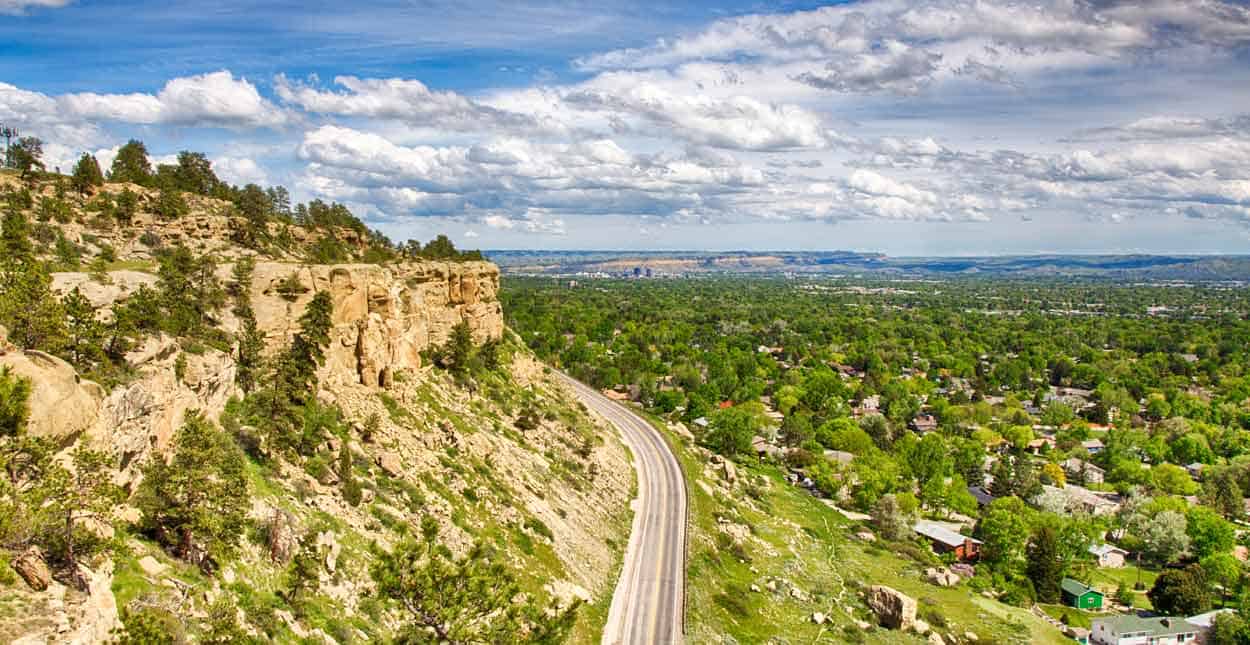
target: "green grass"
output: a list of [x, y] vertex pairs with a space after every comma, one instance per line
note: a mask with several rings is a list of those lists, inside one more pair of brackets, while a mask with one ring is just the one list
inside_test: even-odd
[[[801, 489], [785, 483], [779, 468], [741, 463], [738, 478], [754, 480], [762, 491], [759, 501], [710, 495], [698, 483], [703, 466], [694, 452], [680, 446], [681, 440], [669, 435], [689, 480], [691, 531], [689, 542], [687, 637], [690, 642], [719, 642], [725, 633], [742, 642], [766, 642], [780, 635], [795, 643], [844, 643], [849, 632], [860, 633], [853, 625], [855, 620], [873, 621], [858, 594], [865, 585], [886, 584], [918, 600], [922, 613], [937, 614], [947, 625], [942, 632], [976, 632], [982, 642], [1062, 644], [1071, 643], [1059, 631], [1026, 610], [985, 598], [962, 585], [951, 588], [934, 587], [923, 580], [923, 566], [877, 545], [867, 545], [850, 537], [859, 528]], [[741, 550], [718, 538], [717, 514], [749, 527], [752, 535]], [[878, 629], [862, 633], [864, 643], [923, 643], [920, 637]], [[809, 618], [817, 610], [831, 617], [831, 623], [817, 627]], [[769, 592], [765, 586], [769, 579], [782, 580], [777, 592]], [[803, 599], [796, 599], [789, 594], [790, 585], [802, 591]], [[763, 592], [748, 591], [755, 583]]]
[[1074, 608], [1056, 604], [1039, 604], [1043, 611], [1057, 620], [1062, 620], [1065, 615], [1067, 616], [1067, 624], [1075, 627], [1079, 627], [1089, 629], [1093, 619], [1100, 615]]
[[141, 260], [134, 259], [130, 260], [119, 260], [106, 264], [106, 271], [136, 271], [150, 273], [154, 273], [157, 269], [157, 262], [149, 260]]

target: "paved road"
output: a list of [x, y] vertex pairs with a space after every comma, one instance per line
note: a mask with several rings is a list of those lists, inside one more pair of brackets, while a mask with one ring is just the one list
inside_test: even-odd
[[682, 642], [684, 616], [686, 525], [686, 492], [684, 479], [677, 460], [655, 428], [628, 409], [604, 397], [601, 393], [561, 374], [585, 405], [615, 425], [633, 454], [638, 477], [638, 496], [635, 502], [633, 526], [620, 577], [614, 593], [602, 641], [603, 645], [669, 644]]

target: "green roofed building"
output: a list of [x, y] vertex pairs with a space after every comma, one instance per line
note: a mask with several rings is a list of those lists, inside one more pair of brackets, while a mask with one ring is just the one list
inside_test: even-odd
[[1080, 582], [1070, 578], [1064, 578], [1061, 584], [1062, 598], [1064, 605], [1085, 610], [1098, 610], [1102, 608], [1104, 595], [1090, 587]]

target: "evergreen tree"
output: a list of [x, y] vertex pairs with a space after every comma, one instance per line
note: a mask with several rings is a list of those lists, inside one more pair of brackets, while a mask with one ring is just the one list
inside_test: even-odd
[[29, 415], [29, 408], [27, 404], [31, 389], [31, 384], [30, 380], [13, 373], [8, 365], [0, 367], [0, 440], [18, 437], [24, 429]]
[[1027, 574], [1033, 584], [1038, 600], [1048, 603], [1057, 603], [1060, 598], [1060, 585], [1065, 574], [1063, 562], [1058, 552], [1058, 540], [1056, 531], [1052, 526], [1044, 525], [1037, 528], [1030, 539], [1027, 558]]
[[109, 175], [110, 181], [117, 183], [128, 182], [144, 186], [150, 185], [152, 181], [152, 171], [146, 147], [141, 141], [131, 139], [124, 145], [120, 147], [113, 161]]
[[33, 248], [31, 240], [30, 222], [23, 211], [11, 206], [5, 212], [2, 223], [2, 245], [3, 259], [6, 263], [16, 261], [29, 262], [33, 257]]
[[362, 500], [362, 490], [360, 482], [356, 477], [353, 468], [353, 457], [347, 441], [343, 440], [340, 446], [340, 452], [338, 460], [338, 473], [344, 499], [352, 506], [358, 506]]
[[181, 192], [175, 188], [162, 187], [152, 208], [153, 212], [163, 219], [170, 220], [176, 219], [184, 215], [188, 212], [189, 208]]
[[78, 566], [79, 559], [90, 555], [100, 548], [101, 540], [82, 524], [83, 519], [106, 524], [112, 509], [125, 498], [121, 489], [112, 483], [109, 458], [103, 453], [90, 450], [80, 443], [72, 452], [72, 469], [54, 464], [41, 482], [46, 494], [39, 510], [55, 522], [51, 527], [54, 531], [56, 548], [51, 552], [64, 560], [72, 581], [81, 592], [87, 590], [87, 581], [83, 578]]
[[198, 256], [184, 246], [178, 245], [162, 257], [158, 273], [158, 287], [160, 291], [160, 301], [164, 314], [162, 327], [175, 335], [195, 335], [211, 323], [210, 315], [224, 303], [225, 294], [215, 274], [216, 264], [208, 255]]
[[61, 303], [51, 288], [51, 276], [43, 265], [37, 262], [6, 260], [0, 270], [0, 324], [8, 329], [10, 341], [24, 349], [39, 349], [53, 353], [59, 352], [65, 340], [65, 326], [64, 313]]
[[84, 153], [75, 165], [71, 179], [71, 185], [81, 195], [86, 195], [91, 193], [95, 187], [101, 186], [105, 181], [99, 165], [94, 156]]
[[67, 341], [65, 350], [68, 360], [82, 371], [88, 371], [105, 356], [102, 345], [104, 330], [102, 323], [96, 318], [95, 307], [76, 287], [62, 299], [67, 333]]
[[254, 312], [250, 303], [242, 303], [236, 309], [236, 314], [240, 319], [241, 328], [237, 336], [238, 349], [237, 360], [236, 382], [245, 394], [251, 393], [257, 386], [263, 364], [264, 334], [258, 327]]
[[22, 137], [9, 148], [8, 166], [20, 171], [20, 179], [24, 181], [31, 178], [36, 170], [44, 170], [45, 166], [42, 160], [43, 150], [43, 141], [35, 137]]
[[405, 540], [388, 553], [381, 553], [371, 570], [380, 594], [398, 602], [409, 619], [396, 641], [400, 643], [561, 643], [568, 634], [576, 617], [577, 602], [568, 608], [543, 607], [527, 594], [522, 594], [515, 577], [491, 548], [480, 542], [472, 546], [464, 557], [456, 559], [448, 549], [437, 542], [437, 524], [427, 516], [422, 520], [420, 540]]
[[320, 590], [320, 573], [322, 565], [321, 553], [317, 545], [317, 531], [309, 530], [300, 539], [298, 549], [287, 568], [285, 574], [285, 595], [287, 600], [295, 610], [297, 616], [304, 617], [308, 599]]
[[137, 497], [137, 502], [144, 515], [144, 529], [161, 542], [171, 547], [178, 556], [211, 571], [217, 562], [232, 550], [242, 533], [250, 504], [242, 454], [232, 440], [196, 411], [191, 411], [175, 437], [173, 458], [169, 463], [155, 458], [144, 470], [144, 479]]
[[315, 378], [317, 369], [324, 363], [324, 351], [330, 342], [329, 333], [332, 327], [332, 304], [329, 292], [320, 290], [311, 300], [299, 318], [300, 330], [293, 339], [288, 355], [288, 360], [293, 366], [292, 372], [295, 381], [287, 384], [294, 400], [305, 400], [315, 389]]

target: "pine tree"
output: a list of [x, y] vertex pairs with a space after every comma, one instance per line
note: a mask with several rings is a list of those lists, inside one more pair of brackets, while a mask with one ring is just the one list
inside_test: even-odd
[[234, 547], [243, 531], [250, 504], [242, 454], [232, 440], [197, 411], [191, 411], [175, 437], [173, 458], [169, 463], [155, 458], [144, 470], [144, 479], [136, 500], [144, 515], [144, 528], [161, 542], [173, 548], [178, 556], [209, 570]]
[[56, 520], [55, 531], [58, 535], [56, 543], [74, 584], [81, 591], [86, 591], [87, 583], [79, 571], [78, 560], [91, 554], [99, 548], [101, 542], [91, 531], [83, 526], [82, 520], [106, 523], [111, 511], [124, 497], [122, 490], [111, 482], [110, 459], [103, 453], [90, 450], [80, 443], [72, 453], [72, 470], [55, 464], [41, 482], [47, 492], [44, 503], [40, 505], [40, 510]]
[[42, 160], [43, 148], [43, 141], [35, 137], [22, 137], [9, 148], [9, 166], [18, 169], [20, 173], [20, 179], [24, 181], [31, 178], [36, 170], [43, 170], [45, 166]]
[[38, 349], [55, 353], [59, 352], [64, 342], [66, 333], [63, 308], [51, 287], [51, 276], [43, 265], [32, 261], [6, 261], [0, 271], [0, 324], [8, 328], [10, 341], [24, 349]]
[[75, 166], [71, 179], [71, 185], [81, 195], [86, 195], [91, 193], [95, 187], [101, 186], [104, 182], [103, 174], [97, 161], [94, 156], [84, 153]]
[[309, 597], [316, 594], [320, 587], [320, 573], [322, 565], [322, 559], [317, 543], [317, 531], [309, 530], [301, 537], [298, 550], [285, 571], [286, 585], [285, 597], [295, 610], [297, 616], [303, 617]]
[[1058, 537], [1053, 527], [1045, 525], [1038, 528], [1032, 536], [1029, 543], [1027, 573], [1033, 584], [1039, 600], [1048, 603], [1058, 602], [1060, 595], [1060, 587], [1064, 574], [1064, 567], [1058, 552]]
[[101, 322], [97, 320], [95, 308], [87, 298], [81, 294], [80, 290], [76, 287], [62, 299], [67, 333], [67, 341], [65, 351], [68, 360], [82, 371], [89, 370], [104, 357], [103, 344], [104, 328]]
[[149, 185], [153, 177], [147, 149], [141, 141], [132, 139], [119, 149], [113, 161], [110, 171], [109, 179], [113, 182], [128, 182], [144, 186]]
[[236, 382], [246, 395], [250, 393], [257, 387], [263, 363], [264, 335], [258, 327], [254, 312], [249, 302], [236, 307], [236, 314], [241, 320], [241, 329], [237, 335], [238, 349], [237, 359]]
[[396, 546], [392, 552], [380, 554], [371, 571], [380, 594], [397, 601], [406, 611], [409, 623], [402, 628], [398, 641], [408, 643], [438, 642], [443, 643], [560, 643], [567, 636], [576, 617], [577, 602], [566, 608], [544, 607], [526, 594], [521, 594], [517, 581], [492, 548], [480, 542], [472, 546], [463, 558], [455, 558], [448, 549], [437, 542], [438, 524], [427, 516], [422, 521], [420, 540], [409, 539]]
[[353, 456], [346, 440], [341, 443], [338, 464], [338, 473], [344, 498], [351, 506], [358, 506], [362, 500], [362, 488], [353, 471]]
[[300, 330], [293, 339], [289, 352], [289, 361], [293, 364], [295, 382], [289, 384], [298, 399], [302, 400], [309, 390], [315, 388], [315, 377], [317, 369], [324, 363], [324, 352], [330, 341], [329, 334], [332, 327], [332, 303], [329, 292], [321, 291], [314, 296], [299, 319]]

